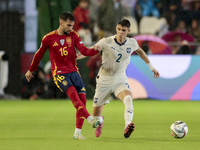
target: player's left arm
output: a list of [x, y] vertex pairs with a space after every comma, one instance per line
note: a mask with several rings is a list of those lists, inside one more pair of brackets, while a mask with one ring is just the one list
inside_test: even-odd
[[148, 66], [150, 69], [154, 74], [154, 78], [159, 78], [160, 74], [159, 73], [154, 67], [148, 58], [146, 54], [143, 49], [139, 47], [137, 51], [136, 49], [136, 52], [141, 58]]
[[76, 47], [79, 51], [79, 52], [85, 56], [93, 56], [97, 54], [98, 54], [101, 49], [100, 46], [96, 46], [93, 48], [88, 48], [82, 43], [84, 42], [82, 42], [80, 37], [76, 31], [72, 31], [75, 33], [74, 36], [75, 37], [74, 42]]
[[[77, 60], [82, 59], [88, 57], [80, 53], [78, 54], [77, 55], [76, 61]], [[100, 51], [102, 49], [99, 45], [95, 45], [94, 47], [93, 45], [90, 49], [92, 48], [96, 51]]]

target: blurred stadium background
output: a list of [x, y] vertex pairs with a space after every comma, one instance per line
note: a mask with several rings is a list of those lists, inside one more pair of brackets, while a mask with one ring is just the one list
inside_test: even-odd
[[[161, 77], [154, 80], [153, 75], [144, 63], [134, 54], [132, 55], [131, 62], [127, 70], [127, 74], [129, 78], [129, 84], [133, 91], [133, 99], [148, 99], [171, 100], [200, 100], [200, 54], [199, 50], [200, 38], [200, 27], [199, 23], [200, 19], [200, 0], [179, 0], [175, 1], [169, 0], [150, 0], [160, 14], [155, 16], [153, 12], [147, 15], [143, 14], [142, 0], [122, 0], [121, 3], [124, 11], [122, 17], [130, 19], [132, 26], [130, 36], [135, 38], [139, 44], [146, 52], [148, 56], [155, 66], [160, 71]], [[28, 70], [35, 51], [39, 48], [42, 37], [47, 33], [58, 28], [59, 25], [58, 18], [61, 12], [67, 11], [72, 12], [78, 5], [79, 0], [0, 0], [0, 51], [4, 51], [0, 55], [0, 99], [61, 99], [66, 97], [55, 88], [51, 81], [51, 75], [49, 72], [48, 65], [49, 57], [47, 52], [40, 64], [40, 70], [45, 76], [45, 82], [39, 84], [35, 91], [36, 95], [32, 96], [27, 96], [23, 92], [29, 88], [24, 78], [24, 73]], [[102, 32], [98, 27], [98, 19], [95, 13], [102, 4], [104, 0], [90, 0], [89, 12], [90, 22], [92, 24], [90, 28], [92, 32], [92, 43], [97, 42]], [[93, 79], [90, 79], [90, 65], [88, 64], [89, 58], [77, 61], [77, 65], [85, 83], [87, 92], [87, 98], [93, 99], [95, 85]], [[197, 20], [197, 27], [192, 30], [192, 24], [193, 20]], [[94, 58], [93, 62], [98, 61]]]

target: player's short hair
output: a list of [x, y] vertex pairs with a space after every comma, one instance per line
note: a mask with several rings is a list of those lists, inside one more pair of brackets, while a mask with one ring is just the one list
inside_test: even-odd
[[131, 24], [130, 24], [129, 20], [125, 19], [121, 19], [120, 22], [119, 20], [117, 24], [123, 26], [121, 27], [125, 27], [130, 28]]
[[69, 12], [63, 12], [59, 17], [59, 19], [61, 19], [65, 21], [67, 21], [67, 19], [71, 21], [75, 21], [75, 19], [73, 15]]

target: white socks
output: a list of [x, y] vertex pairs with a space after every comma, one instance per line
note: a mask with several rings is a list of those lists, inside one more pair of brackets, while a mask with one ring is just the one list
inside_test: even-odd
[[124, 118], [125, 120], [125, 129], [132, 121], [134, 112], [133, 110], [132, 97], [130, 95], [126, 95], [128, 96], [125, 96], [123, 102], [125, 106]]
[[99, 120], [101, 125], [103, 122], [104, 121], [102, 116], [93, 116], [94, 118]]
[[77, 128], [75, 128], [75, 134], [81, 133], [81, 129]]
[[95, 119], [91, 116], [87, 117], [89, 118], [86, 118], [91, 125], [93, 119]]

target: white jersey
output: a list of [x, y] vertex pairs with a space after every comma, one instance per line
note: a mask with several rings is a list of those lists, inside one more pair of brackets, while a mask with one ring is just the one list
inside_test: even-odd
[[112, 36], [109, 36], [111, 37], [101, 39], [97, 44], [98, 45], [102, 47], [102, 65], [99, 71], [98, 75], [101, 76], [105, 76], [110, 77], [117, 76], [126, 75], [126, 69], [128, 65], [130, 62], [130, 58], [131, 54], [139, 48], [137, 41], [133, 38], [129, 38], [127, 37], [124, 43], [120, 44], [117, 41], [115, 37], [116, 35]]

